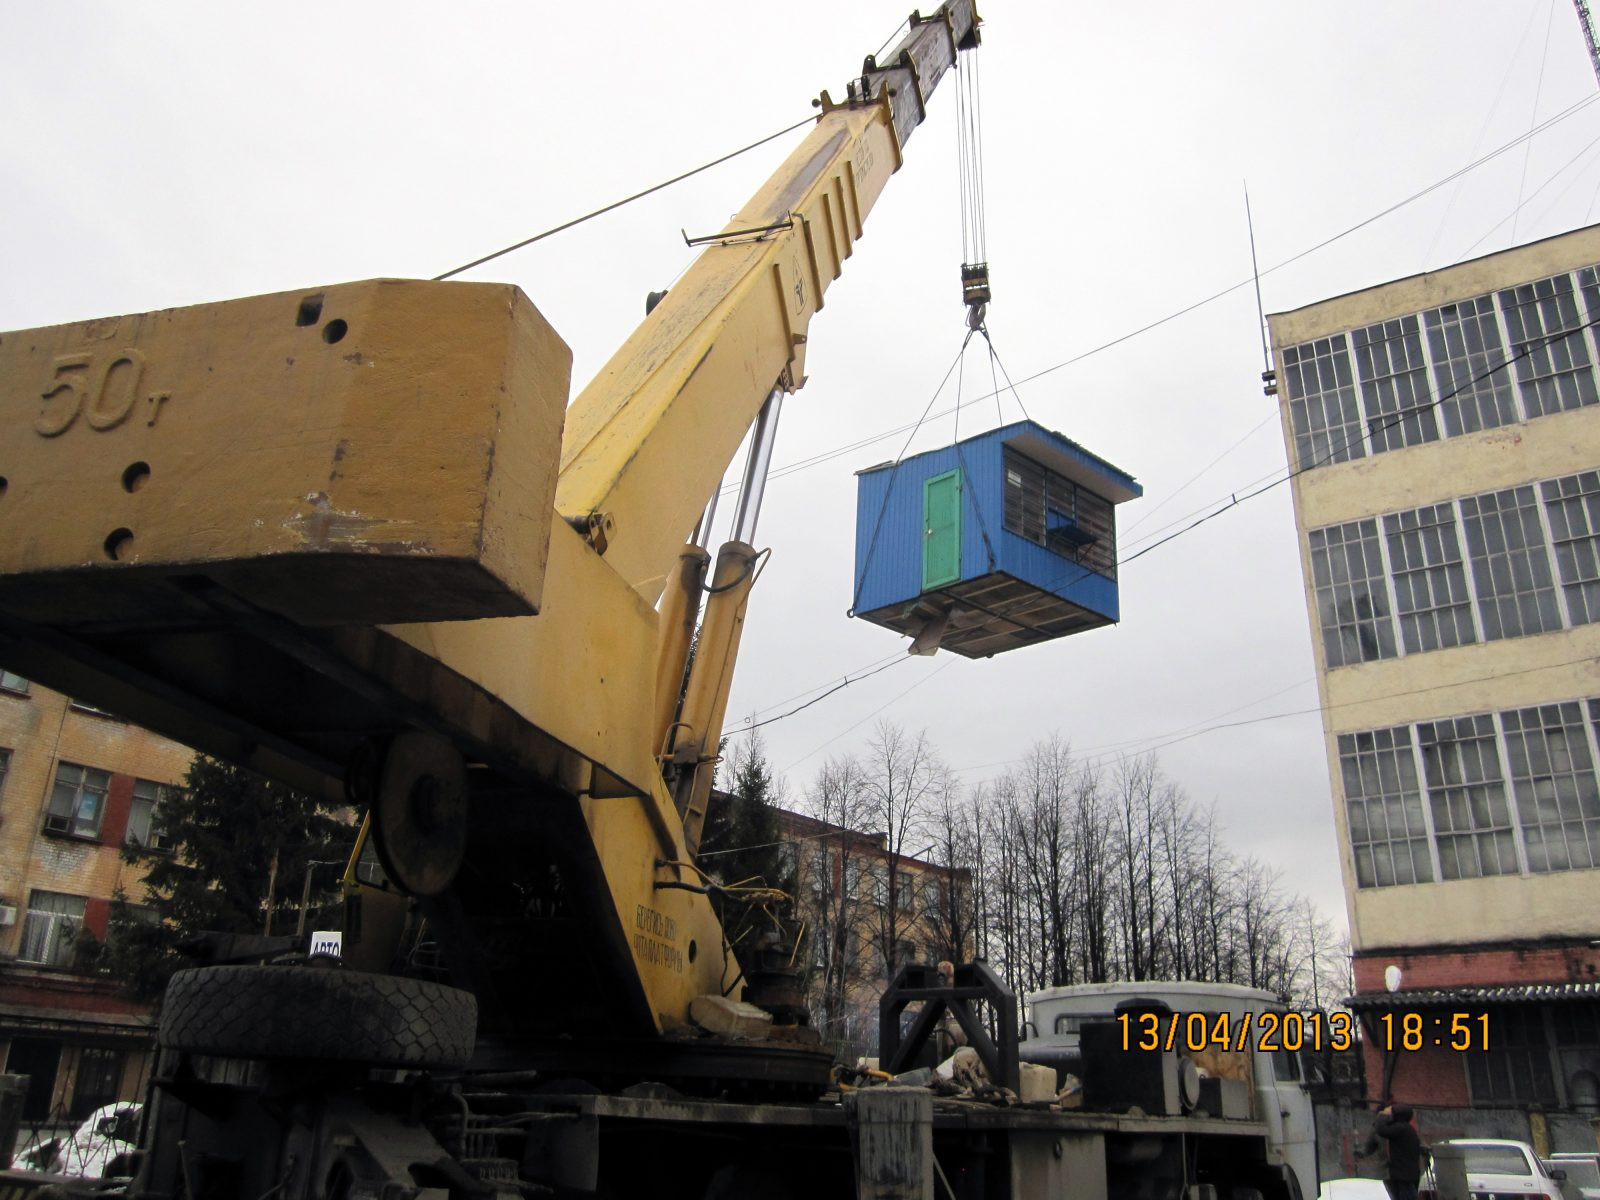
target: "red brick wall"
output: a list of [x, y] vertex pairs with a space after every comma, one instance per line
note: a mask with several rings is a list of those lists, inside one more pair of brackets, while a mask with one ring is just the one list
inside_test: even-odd
[[1402, 970], [1402, 990], [1474, 986], [1595, 981], [1600, 970], [1600, 951], [1581, 942], [1567, 944], [1514, 947], [1463, 948], [1446, 952], [1383, 952], [1356, 954], [1353, 966], [1358, 993], [1384, 993], [1384, 970], [1392, 963]]
[[106, 801], [106, 810], [102, 824], [99, 840], [106, 844], [120, 846], [125, 838], [130, 813], [134, 777], [120, 773], [111, 775]]
[[1414, 1052], [1401, 1051], [1393, 1055], [1394, 1065], [1389, 1094], [1383, 1094], [1388, 1065], [1385, 1055], [1370, 1036], [1363, 1043], [1368, 1098], [1375, 1101], [1386, 1099], [1411, 1105], [1436, 1107], [1467, 1106], [1470, 1102], [1464, 1057], [1461, 1053], [1429, 1046]]

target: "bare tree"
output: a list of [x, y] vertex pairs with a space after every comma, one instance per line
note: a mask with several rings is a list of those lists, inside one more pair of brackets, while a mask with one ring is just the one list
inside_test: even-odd
[[880, 722], [870, 740], [863, 770], [862, 815], [872, 833], [882, 836], [883, 862], [872, 867], [876, 922], [875, 940], [886, 975], [892, 975], [905, 956], [904, 938], [914, 900], [910, 884], [899, 866], [904, 858], [919, 856], [929, 816], [953, 783], [950, 773], [924, 731], [912, 736], [893, 723]]
[[827, 826], [801, 845], [801, 907], [808, 925], [809, 958], [812, 965], [809, 999], [814, 1024], [828, 1042], [846, 1042], [856, 1022], [854, 993], [867, 974], [865, 945], [869, 934], [870, 906], [863, 900], [862, 854], [865, 780], [858, 760], [849, 757], [827, 760], [806, 798], [810, 816]]

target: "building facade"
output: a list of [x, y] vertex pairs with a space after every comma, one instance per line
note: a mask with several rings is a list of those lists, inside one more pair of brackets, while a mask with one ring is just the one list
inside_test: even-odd
[[801, 945], [809, 965], [808, 997], [813, 1023], [844, 1058], [877, 1054], [878, 1004], [890, 978], [902, 964], [970, 960], [973, 944], [970, 871], [946, 867], [914, 855], [891, 855], [884, 834], [860, 832], [795, 812], [779, 810], [780, 834], [795, 870], [797, 911], [803, 926]]
[[1367, 1033], [1369, 1090], [1410, 1103], [1600, 1113], [1600, 504], [1600, 225], [1269, 317], [1315, 657], [1358, 991], [1351, 1002]]
[[75, 1119], [112, 1100], [142, 1098], [154, 1055], [151, 1008], [129, 1000], [93, 966], [95, 945], [105, 940], [112, 901], [119, 891], [135, 904], [142, 899], [141, 866], [124, 860], [124, 846], [134, 845], [154, 854], [164, 852], [152, 822], [167, 789], [183, 778], [193, 751], [7, 672], [0, 672], [0, 1059], [5, 1071], [31, 1079], [23, 1113], [25, 1125], [57, 1124]]

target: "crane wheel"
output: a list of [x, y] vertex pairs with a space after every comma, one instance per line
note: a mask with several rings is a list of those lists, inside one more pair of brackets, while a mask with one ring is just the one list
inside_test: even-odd
[[477, 1003], [471, 993], [427, 980], [316, 967], [261, 965], [229, 965], [178, 971], [167, 986], [157, 1040], [165, 1048], [221, 1057], [334, 1061], [380, 1066], [449, 1069], [465, 1066], [475, 1045]]

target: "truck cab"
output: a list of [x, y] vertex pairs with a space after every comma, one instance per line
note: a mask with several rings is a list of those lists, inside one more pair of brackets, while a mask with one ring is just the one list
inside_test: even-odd
[[1105, 1073], [1085, 1070], [1086, 1058], [1095, 1055], [1095, 1043], [1115, 1049], [1136, 1049], [1146, 1029], [1156, 1031], [1156, 1041], [1177, 1058], [1173, 1068], [1179, 1109], [1258, 1121], [1267, 1127], [1269, 1161], [1286, 1170], [1290, 1196], [1314, 1197], [1319, 1189], [1314, 1108], [1303, 1082], [1300, 1059], [1262, 1031], [1282, 1028], [1282, 1021], [1261, 1023], [1261, 1015], [1286, 1013], [1284, 1001], [1272, 992], [1238, 985], [1189, 981], [1149, 981], [1068, 985], [1027, 994], [1022, 1060], [1054, 1066], [1061, 1077], [1070, 1073], [1085, 1082]]

